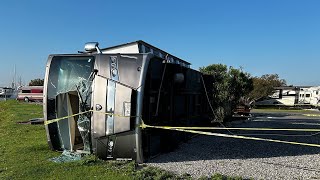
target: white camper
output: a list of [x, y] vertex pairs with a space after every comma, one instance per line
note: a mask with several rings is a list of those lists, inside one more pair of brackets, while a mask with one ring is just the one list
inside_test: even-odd
[[305, 88], [301, 88], [299, 92], [299, 104], [309, 104], [317, 107], [320, 102], [320, 86], [314, 86], [316, 87]]

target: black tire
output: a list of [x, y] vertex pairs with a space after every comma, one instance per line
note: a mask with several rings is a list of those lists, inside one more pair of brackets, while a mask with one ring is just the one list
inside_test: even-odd
[[29, 98], [27, 97], [25, 97], [24, 100], [25, 102], [29, 102]]

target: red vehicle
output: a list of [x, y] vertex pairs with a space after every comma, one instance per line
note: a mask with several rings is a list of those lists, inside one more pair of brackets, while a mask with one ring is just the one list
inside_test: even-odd
[[250, 116], [250, 106], [248, 105], [238, 105], [234, 111], [234, 115], [243, 116]]
[[33, 101], [43, 101], [43, 86], [26, 86], [19, 88], [19, 92], [17, 98], [17, 100], [22, 100], [26, 102]]

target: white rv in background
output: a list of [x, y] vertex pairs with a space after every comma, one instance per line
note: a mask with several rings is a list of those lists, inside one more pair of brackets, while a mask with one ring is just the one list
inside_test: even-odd
[[14, 90], [13, 88], [5, 87], [0, 87], [0, 100], [12, 99], [14, 96]]
[[19, 91], [17, 96], [17, 100], [22, 101], [22, 100], [26, 102], [32, 101], [36, 101], [41, 102], [43, 101], [43, 86], [23, 86], [18, 89]]
[[258, 101], [254, 104], [263, 106], [266, 105], [278, 105], [289, 106], [293, 106], [298, 103], [298, 96], [300, 88], [301, 87], [291, 86], [285, 86], [281, 87], [275, 87], [274, 89], [274, 93], [267, 98], [260, 101]]
[[304, 88], [300, 88], [299, 95], [299, 104], [309, 104], [314, 106], [318, 106], [320, 102], [320, 86], [314, 86], [316, 87]]
[[286, 106], [298, 106], [315, 107], [319, 107], [320, 105], [320, 86], [312, 86], [314, 87], [308, 86], [284, 86], [282, 87], [276, 87], [274, 88], [275, 90], [273, 94], [268, 98], [261, 101], [256, 102], [256, 105], [274, 105], [281, 106], [279, 105]]

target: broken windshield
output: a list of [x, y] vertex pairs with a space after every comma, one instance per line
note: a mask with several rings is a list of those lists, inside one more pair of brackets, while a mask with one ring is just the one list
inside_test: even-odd
[[54, 56], [51, 62], [48, 81], [48, 92], [47, 90], [48, 99], [55, 99], [56, 95], [70, 91], [76, 91], [79, 84], [84, 81], [87, 81], [91, 74], [93, 70], [94, 56]]
[[[87, 111], [90, 107], [91, 103], [91, 95], [92, 91], [91, 87], [94, 75], [93, 67], [94, 65], [94, 56], [56, 56], [52, 58], [50, 66], [47, 87], [47, 120], [51, 120], [62, 116], [75, 114], [75, 113]], [[90, 138], [89, 134], [90, 130], [90, 120], [91, 116], [90, 113], [86, 113], [80, 115], [74, 119], [76, 121], [78, 128], [74, 133], [80, 132], [84, 151], [90, 151]], [[55, 138], [55, 144], [60, 144], [61, 148], [72, 147], [66, 142], [77, 137], [71, 137], [67, 128], [70, 124], [63, 124], [69, 120], [67, 118], [58, 122], [59, 131], [55, 132], [60, 134], [59, 138]], [[70, 101], [66, 100], [66, 97], [69, 97]], [[75, 94], [76, 92], [76, 99], [73, 98]], [[77, 107], [74, 105], [78, 104]]]

